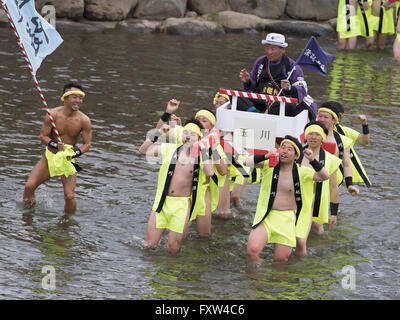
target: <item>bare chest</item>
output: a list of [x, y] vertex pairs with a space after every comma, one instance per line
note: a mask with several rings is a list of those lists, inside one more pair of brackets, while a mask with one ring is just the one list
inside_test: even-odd
[[82, 129], [81, 120], [77, 117], [57, 117], [55, 121], [57, 129], [59, 132], [61, 136], [68, 137], [72, 139], [76, 139], [79, 135]]
[[280, 194], [293, 194], [294, 190], [293, 176], [291, 171], [287, 172], [280, 172], [278, 185], [277, 186], [277, 192]]

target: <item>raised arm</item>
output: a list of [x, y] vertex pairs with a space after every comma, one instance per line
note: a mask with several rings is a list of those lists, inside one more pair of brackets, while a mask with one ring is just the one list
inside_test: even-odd
[[139, 148], [139, 152], [145, 155], [152, 156], [159, 156], [161, 151], [161, 147], [160, 145], [156, 145], [153, 143], [157, 142], [160, 137], [164, 137], [168, 134], [169, 130], [169, 126], [165, 124], [163, 125], [162, 125], [160, 129], [154, 129]]
[[170, 120], [175, 120], [179, 119], [179, 118], [175, 116], [174, 119], [171, 119], [173, 115], [173, 113], [177, 111], [179, 107], [180, 103], [181, 102], [175, 99], [171, 99], [168, 103], [166, 109], [166, 110], [159, 120], [156, 126], [157, 129], [162, 128], [160, 127], [164, 124], [168, 124]]
[[367, 121], [367, 117], [364, 115], [358, 115], [357, 117], [360, 121], [362, 125], [362, 134], [359, 135], [357, 139], [357, 142], [363, 145], [368, 145], [370, 142], [370, 135], [368, 126]]
[[325, 167], [324, 167], [316, 160], [314, 155], [311, 149], [308, 148], [303, 151], [304, 155], [309, 161], [310, 165], [312, 166], [315, 171], [313, 179], [315, 180], [313, 181], [321, 181], [328, 180], [329, 178], [329, 174], [326, 169]]

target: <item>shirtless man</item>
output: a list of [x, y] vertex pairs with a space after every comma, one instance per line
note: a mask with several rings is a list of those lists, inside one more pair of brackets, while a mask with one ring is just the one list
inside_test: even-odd
[[161, 135], [165, 138], [169, 136], [169, 126], [164, 124], [149, 138], [147, 138], [139, 149], [142, 154], [154, 156], [161, 156], [162, 160], [158, 178], [158, 186], [155, 201], [148, 222], [145, 240], [146, 247], [153, 247], [157, 245], [165, 229], [169, 229], [167, 248], [170, 253], [177, 253], [180, 247], [180, 244], [187, 227], [189, 218], [197, 203], [198, 183], [202, 181], [204, 176], [209, 177], [213, 176], [214, 171], [212, 162], [207, 155], [207, 149], [201, 148], [202, 159], [201, 163], [198, 163], [198, 158], [192, 158], [192, 147], [202, 136], [201, 132], [202, 126], [197, 120], [189, 120], [183, 128], [182, 139], [182, 143], [164, 143], [160, 145], [154, 144]]
[[313, 169], [305, 167], [299, 167], [295, 162], [301, 155], [301, 145], [296, 138], [287, 135], [280, 145], [279, 162], [277, 166], [270, 168], [267, 160], [274, 151], [266, 154], [253, 156], [246, 159], [245, 164], [249, 166], [261, 167], [263, 176], [253, 225], [248, 239], [247, 256], [250, 262], [263, 262], [259, 255], [268, 243], [275, 243], [274, 260], [279, 261], [287, 261], [294, 247], [296, 247], [296, 238], [306, 238], [311, 222], [311, 211], [313, 187], [313, 182], [327, 180], [329, 175], [325, 168], [315, 159], [313, 152], [309, 149], [304, 150], [304, 157], [308, 159]]
[[[61, 99], [65, 105], [54, 108], [50, 112], [54, 120], [62, 142], [58, 141], [50, 120], [49, 115], [46, 115], [40, 134], [40, 140], [47, 148], [48, 152], [55, 154], [62, 152], [68, 147], [75, 151], [71, 156], [67, 158], [68, 161], [78, 157], [89, 150], [92, 138], [91, 125], [91, 121], [85, 114], [80, 111], [83, 101], [84, 94], [82, 86], [77, 83], [72, 82], [64, 86], [64, 93]], [[23, 197], [25, 207], [29, 208], [35, 205], [35, 190], [52, 176], [48, 164], [48, 157], [45, 153], [35, 166], [30, 174], [25, 186]], [[70, 174], [61, 175], [61, 179], [64, 190], [65, 207], [64, 208], [65, 213], [72, 214], [76, 211], [75, 189], [76, 183], [76, 169], [74, 174]], [[79, 147], [75, 147], [81, 134], [83, 144]]]
[[[309, 149], [313, 151], [316, 160], [320, 162], [326, 169], [330, 176], [329, 181], [316, 182], [314, 189], [312, 214], [312, 229], [316, 234], [320, 235], [324, 233], [324, 228], [323, 224], [329, 222], [329, 225], [333, 225], [336, 221], [339, 196], [339, 190], [337, 180], [337, 170], [342, 161], [338, 158], [321, 148], [322, 144], [326, 138], [328, 131], [324, 125], [321, 122], [313, 120], [305, 126], [305, 139]], [[307, 254], [306, 245], [306, 239], [297, 239], [296, 254], [303, 256]], [[309, 162], [304, 156], [297, 161], [298, 164], [302, 166], [312, 167]], [[331, 216], [329, 221], [329, 207], [331, 210]]]
[[[211, 234], [211, 212], [213, 208], [212, 204], [215, 204], [218, 193], [214, 187], [214, 181], [218, 181], [219, 185], [224, 180], [227, 173], [227, 165], [224, 159], [225, 155], [222, 148], [218, 143], [214, 143], [211, 149], [211, 152], [213, 160], [215, 176], [204, 185], [200, 186], [205, 194], [201, 196], [205, 201], [205, 206], [197, 206], [202, 209], [198, 212], [194, 212], [196, 217], [196, 225], [199, 237], [209, 237]], [[175, 141], [175, 143], [181, 143], [183, 127], [180, 126], [180, 118], [175, 115], [179, 108], [180, 103], [181, 102], [175, 99], [170, 99], [167, 105], [166, 110], [157, 123], [156, 128], [159, 129], [165, 124], [171, 124], [176, 121], [175, 127], [170, 126], [169, 133], [169, 141]], [[203, 128], [203, 138], [213, 130], [216, 122], [215, 115], [211, 110], [204, 108], [197, 112], [195, 116], [195, 119], [200, 122]], [[230, 215], [229, 196], [229, 184], [228, 189], [227, 197], [224, 202], [227, 204]], [[218, 208], [220, 205], [221, 197], [220, 196], [218, 203]], [[221, 195], [221, 191], [218, 192]]]
[[334, 155], [341, 159], [343, 161], [340, 170], [338, 170], [338, 182], [340, 186], [344, 180], [346, 187], [349, 193], [354, 196], [359, 194], [359, 189], [353, 185], [352, 172], [351, 162], [350, 155], [350, 148], [352, 144], [352, 140], [342, 135], [337, 133], [334, 129], [335, 124], [337, 124], [339, 120], [338, 114], [339, 112], [335, 106], [335, 105], [328, 103], [323, 103], [318, 110], [318, 120], [325, 125], [328, 130], [328, 134], [326, 138], [325, 142], [335, 143], [337, 147]]

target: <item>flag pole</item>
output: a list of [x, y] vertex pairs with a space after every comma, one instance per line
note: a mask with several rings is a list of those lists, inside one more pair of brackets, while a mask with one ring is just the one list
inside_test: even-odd
[[35, 74], [32, 67], [31, 63], [25, 50], [21, 39], [16, 29], [12, 19], [9, 13], [7, 6], [3, 0], [1, 0], [2, 7], [5, 12], [7, 16], [12, 30], [13, 30], [17, 40], [17, 43], [24, 57], [32, 76], [34, 82], [42, 101], [51, 122], [54, 131], [59, 142], [62, 142], [60, 135], [56, 127], [55, 121], [54, 120], [49, 110], [49, 108], [45, 99], [42, 91]]
[[[286, 80], [290, 80], [289, 79], [294, 71], [296, 70], [296, 65], [294, 65], [292, 69], [289, 73]], [[281, 88], [277, 96], [281, 96], [280, 95], [283, 89]]]

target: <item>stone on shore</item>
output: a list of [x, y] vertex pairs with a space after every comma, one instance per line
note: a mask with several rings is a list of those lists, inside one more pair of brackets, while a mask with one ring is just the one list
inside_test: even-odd
[[117, 27], [125, 30], [126, 31], [133, 33], [144, 33], [142, 34], [156, 33], [160, 31], [161, 22], [159, 21], [151, 21], [143, 19], [128, 19], [118, 23]]
[[224, 30], [222, 26], [217, 23], [209, 21], [199, 19], [195, 18], [167, 18], [162, 24], [160, 28], [161, 32], [164, 32], [168, 34], [191, 36], [197, 35], [198, 36], [206, 36], [218, 34], [223, 34]]
[[45, 5], [50, 4], [54, 6], [56, 11], [56, 18], [65, 18], [73, 20], [78, 21], [83, 18], [84, 11], [85, 7], [85, 0], [71, 0], [67, 1], [63, 0], [35, 0], [35, 7], [38, 12], [41, 13], [42, 9]]
[[217, 22], [221, 24], [227, 32], [237, 32], [245, 30], [253, 30], [251, 29], [260, 30], [264, 30], [264, 20], [257, 16], [249, 14], [242, 13], [231, 11], [223, 11], [219, 12], [215, 18]]
[[140, 18], [152, 20], [163, 20], [171, 17], [180, 18], [184, 16], [186, 10], [187, 0], [139, 0], [135, 11], [133, 16], [136, 18]]
[[220, 11], [225, 11], [230, 10], [230, 7], [228, 3], [228, 0], [188, 0], [188, 5], [187, 3], [188, 10], [190, 10], [194, 11], [198, 14], [202, 15], [208, 13]]
[[287, 0], [286, 13], [289, 16], [294, 19], [307, 20], [325, 21], [337, 17], [338, 1], [336, 0]]
[[85, 0], [85, 12], [84, 14], [86, 18], [91, 20], [112, 21], [120, 21], [126, 19], [131, 11], [137, 6], [138, 0], [115, 0], [111, 1], [107, 0]]
[[231, 10], [243, 13], [255, 15], [262, 18], [278, 19], [284, 15], [287, 2], [287, 0], [274, 0], [270, 1], [262, 0], [228, 0], [231, 7]]
[[56, 29], [60, 31], [67, 32], [75, 32], [79, 33], [96, 32], [103, 31], [109, 29], [115, 29], [118, 22], [112, 21], [95, 21], [84, 19], [82, 19], [78, 22], [67, 19], [57, 19], [56, 24]]
[[270, 20], [264, 19], [265, 27], [266, 32], [274, 32], [281, 33], [286, 35], [290, 34], [294, 35], [313, 36], [326, 36], [331, 33], [333, 30], [329, 23], [318, 23], [310, 21], [303, 21], [281, 20]]

